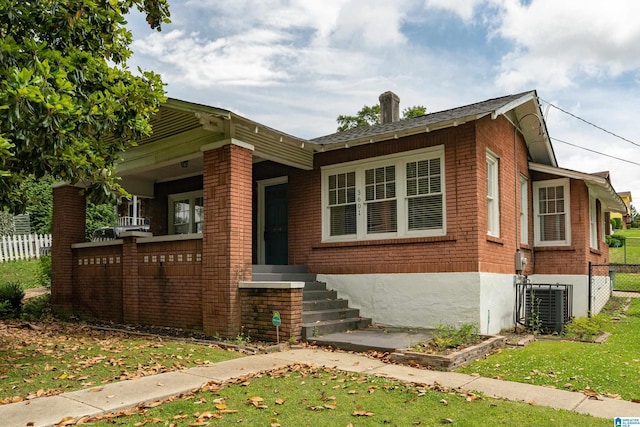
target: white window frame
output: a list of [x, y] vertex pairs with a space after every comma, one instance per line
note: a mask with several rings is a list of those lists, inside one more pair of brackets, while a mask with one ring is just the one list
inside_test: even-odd
[[[194, 228], [194, 220], [195, 198], [203, 198], [203, 191], [201, 190], [189, 192], [172, 194], [168, 196], [168, 233], [171, 235], [176, 234], [174, 220], [174, 202], [181, 200], [188, 199], [190, 208], [189, 221], [189, 228], [190, 232], [184, 234], [194, 234], [193, 230]], [[200, 232], [195, 234], [202, 234]]]
[[595, 196], [590, 193], [589, 196], [589, 213], [590, 247], [594, 249], [598, 249], [598, 234], [597, 230], [598, 226], [597, 217], [597, 200]]
[[520, 243], [527, 245], [529, 244], [528, 218], [528, 214], [529, 210], [528, 205], [528, 191], [529, 181], [527, 177], [523, 175], [520, 175]]
[[[567, 178], [558, 179], [533, 182], [534, 224], [534, 238], [535, 246], [571, 246], [571, 218], [570, 195], [570, 180]], [[540, 224], [539, 220], [540, 215], [539, 208], [539, 188], [555, 187], [559, 186], [564, 186], [564, 200], [565, 226], [565, 240], [545, 241], [541, 241], [540, 230]]]
[[[446, 235], [446, 202], [444, 145], [410, 151], [363, 160], [322, 167], [322, 238], [322, 242], [371, 240], [418, 237], [439, 236]], [[408, 215], [409, 205], [406, 186], [406, 164], [412, 162], [435, 159], [440, 158], [440, 186], [442, 198], [442, 227], [438, 229], [422, 230], [408, 230]], [[367, 234], [367, 219], [365, 189], [365, 170], [380, 167], [390, 166], [395, 164], [395, 180], [396, 188], [395, 195], [397, 214], [397, 227], [395, 232]], [[331, 236], [330, 231], [329, 181], [328, 176], [355, 171], [356, 187], [356, 234], [337, 236]]]
[[500, 237], [500, 205], [499, 182], [499, 159], [496, 155], [487, 150], [486, 157], [487, 187], [487, 234], [494, 237]]

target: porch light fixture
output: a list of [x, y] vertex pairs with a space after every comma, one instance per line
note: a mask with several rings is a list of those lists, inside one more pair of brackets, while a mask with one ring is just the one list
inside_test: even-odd
[[188, 166], [188, 162], [189, 164], [188, 160], [185, 160], [180, 162], [180, 166], [183, 168], [187, 168]]

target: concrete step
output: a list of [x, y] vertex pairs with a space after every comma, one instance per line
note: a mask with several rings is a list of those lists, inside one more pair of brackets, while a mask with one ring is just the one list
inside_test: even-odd
[[336, 299], [330, 300], [325, 299], [321, 300], [303, 300], [303, 314], [308, 311], [316, 311], [336, 309], [347, 308], [348, 306], [348, 300], [342, 299]]
[[333, 290], [311, 290], [303, 292], [303, 301], [329, 300], [337, 299], [337, 291]]
[[344, 308], [333, 309], [329, 309], [314, 311], [303, 311], [302, 318], [303, 324], [309, 323], [313, 323], [318, 321], [333, 320], [338, 320], [350, 318], [356, 318], [360, 317], [359, 309], [346, 307]]
[[315, 280], [313, 281], [305, 282], [305, 285], [303, 291], [309, 291], [322, 290], [326, 290], [326, 283], [324, 282], [320, 282]]
[[300, 282], [314, 282], [316, 279], [316, 275], [309, 273], [302, 273], [280, 272], [253, 272], [252, 277], [252, 281], [289, 282], [295, 281]]
[[252, 270], [253, 274], [260, 273], [307, 273], [307, 267], [304, 265], [252, 265]]
[[371, 323], [371, 319], [358, 317], [356, 318], [352, 318], [333, 320], [320, 321], [309, 323], [303, 323], [302, 328], [302, 340], [312, 341], [315, 336], [323, 336], [321, 335], [337, 332], [343, 332], [351, 330], [355, 330], [368, 327]]

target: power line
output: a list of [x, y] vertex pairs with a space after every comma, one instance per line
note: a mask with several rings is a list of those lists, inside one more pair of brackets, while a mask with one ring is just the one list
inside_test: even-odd
[[564, 144], [584, 150], [610, 158], [628, 163], [638, 166], [640, 166], [640, 163], [638, 163], [625, 159], [617, 157], [607, 154], [594, 150], [583, 147], [552, 137], [550, 137], [550, 139]]
[[[628, 139], [608, 130], [589, 121], [578, 116], [555, 105], [541, 98], [538, 98], [543, 102], [554, 108], [579, 120], [604, 132], [622, 140], [638, 147], [640, 147], [640, 144]], [[593, 151], [592, 149], [587, 151]], [[558, 142], [563, 142], [562, 140]], [[577, 148], [582, 148], [581, 146]], [[608, 155], [607, 155], [609, 157], [613, 157]], [[623, 160], [622, 158], [618, 160]]]

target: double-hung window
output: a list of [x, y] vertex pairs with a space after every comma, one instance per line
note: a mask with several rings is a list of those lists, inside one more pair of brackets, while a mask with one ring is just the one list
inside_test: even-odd
[[406, 163], [406, 191], [408, 215], [408, 230], [414, 232], [421, 230], [441, 230], [444, 226], [444, 205], [442, 172], [441, 167], [442, 157], [435, 158]]
[[556, 180], [541, 181], [533, 183], [534, 203], [534, 213], [535, 219], [534, 224], [535, 244], [539, 246], [566, 246], [571, 244], [569, 189], [569, 179], [558, 179]]
[[416, 236], [445, 235], [444, 151], [442, 147], [436, 147], [393, 155], [366, 161], [352, 162], [323, 168], [322, 177], [323, 199], [323, 241], [345, 240], [376, 239]]
[[496, 237], [500, 237], [500, 211], [499, 188], [499, 162], [497, 157], [488, 151], [486, 157], [487, 189], [487, 234]]
[[598, 235], [597, 230], [598, 226], [597, 219], [597, 207], [596, 198], [590, 194], [589, 197], [589, 208], [590, 230], [590, 247], [596, 249], [598, 248]]
[[339, 173], [328, 176], [328, 202], [330, 214], [329, 221], [330, 235], [335, 236], [356, 235], [356, 200], [355, 177], [355, 172], [351, 172]]
[[202, 227], [204, 216], [202, 190], [194, 192], [170, 195], [169, 198], [169, 234], [175, 234], [202, 233]]
[[384, 233], [397, 232], [397, 211], [395, 169], [395, 165], [390, 165], [369, 169], [365, 169], [365, 194], [366, 216], [367, 216], [366, 225], [367, 234]]
[[529, 242], [528, 212], [529, 207], [528, 198], [528, 178], [522, 175], [520, 177], [520, 242], [523, 244], [528, 244]]

